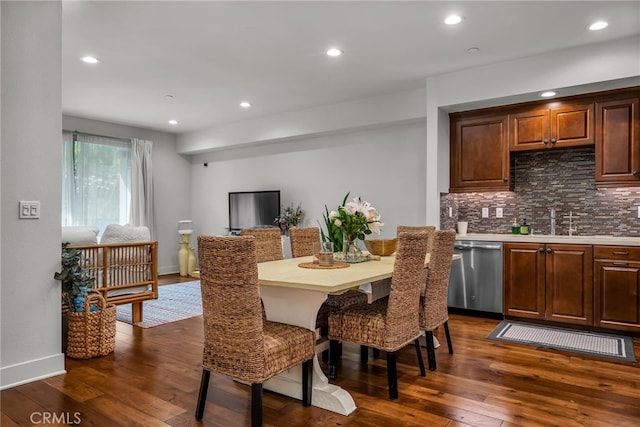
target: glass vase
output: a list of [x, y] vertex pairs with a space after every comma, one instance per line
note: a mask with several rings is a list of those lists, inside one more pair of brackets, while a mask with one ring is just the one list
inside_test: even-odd
[[362, 251], [358, 247], [356, 238], [344, 233], [343, 235], [342, 250], [343, 260], [346, 262], [359, 262], [362, 257]]

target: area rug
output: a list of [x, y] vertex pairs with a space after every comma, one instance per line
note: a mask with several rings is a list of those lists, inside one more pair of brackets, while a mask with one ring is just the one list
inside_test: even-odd
[[632, 338], [625, 336], [577, 331], [532, 324], [507, 321], [503, 321], [489, 334], [488, 339], [561, 350], [624, 361], [636, 362]]
[[[169, 285], [158, 286], [158, 290], [159, 296], [157, 300], [149, 300], [143, 302], [143, 321], [134, 325], [144, 328], [148, 328], [193, 317], [202, 315], [202, 306], [200, 286], [200, 281], [193, 281]], [[127, 323], [132, 324], [131, 304], [126, 304], [117, 306], [117, 320]]]

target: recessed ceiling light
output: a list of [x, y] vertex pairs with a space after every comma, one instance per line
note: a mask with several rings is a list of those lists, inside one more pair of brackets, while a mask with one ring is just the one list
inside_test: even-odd
[[597, 21], [590, 25], [589, 28], [590, 30], [595, 31], [603, 29], [607, 27], [608, 25], [608, 23], [604, 21]]
[[477, 47], [472, 47], [468, 49], [467, 48], [467, 53], [471, 54], [475, 54], [475, 53], [479, 52], [480, 49]]
[[448, 16], [447, 16], [444, 21], [446, 24], [451, 25], [455, 25], [461, 22], [462, 21], [462, 17], [458, 15], [453, 14]]
[[546, 91], [542, 93], [539, 95], [542, 97], [552, 97], [556, 95], [557, 93], [553, 91]]
[[170, 94], [166, 94], [168, 95], [165, 95], [165, 99], [169, 100], [173, 100], [174, 96]]
[[240, 103], [240, 106], [243, 108], [247, 108], [251, 107], [251, 103], [246, 101], [244, 101]]
[[174, 119], [172, 119], [167, 122], [172, 125], [177, 125], [178, 123], [178, 121]]
[[329, 56], [336, 57], [342, 55], [343, 51], [337, 48], [333, 47], [329, 49], [328, 49], [326, 53]]
[[85, 56], [81, 58], [82, 61], [89, 64], [96, 64], [99, 62], [100, 62], [96, 57], [90, 56]]

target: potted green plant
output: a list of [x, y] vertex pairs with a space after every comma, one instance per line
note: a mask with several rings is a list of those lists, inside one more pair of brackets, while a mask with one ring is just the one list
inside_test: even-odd
[[61, 266], [61, 271], [54, 273], [54, 279], [62, 282], [61, 302], [62, 308], [62, 346], [63, 352], [66, 351], [66, 346], [68, 335], [68, 312], [78, 312], [84, 310], [84, 300], [95, 282], [95, 278], [90, 276], [81, 264], [82, 254], [80, 250], [68, 247], [69, 243], [62, 243]]

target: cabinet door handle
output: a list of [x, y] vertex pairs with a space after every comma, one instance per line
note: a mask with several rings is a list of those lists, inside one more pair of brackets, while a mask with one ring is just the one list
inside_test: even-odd
[[628, 266], [628, 263], [624, 262], [613, 262], [613, 265], [616, 266], [626, 266], [624, 267]]
[[554, 144], [558, 141], [554, 138], [555, 139], [551, 139], [551, 143]]
[[552, 249], [551, 248], [547, 248], [546, 251], [546, 253], [552, 253]]
[[503, 177], [503, 182], [506, 182], [504, 183], [508, 182], [508, 178], [507, 177]]
[[629, 252], [627, 251], [613, 251], [612, 253], [615, 255], [629, 255]]
[[637, 178], [640, 177], [640, 172], [638, 170], [634, 170], [632, 173], [633, 176]]
[[542, 247], [541, 246], [538, 250], [538, 252], [543, 253], [545, 252], [545, 249]]
[[548, 139], [544, 139], [543, 142], [545, 145], [549, 143]]

